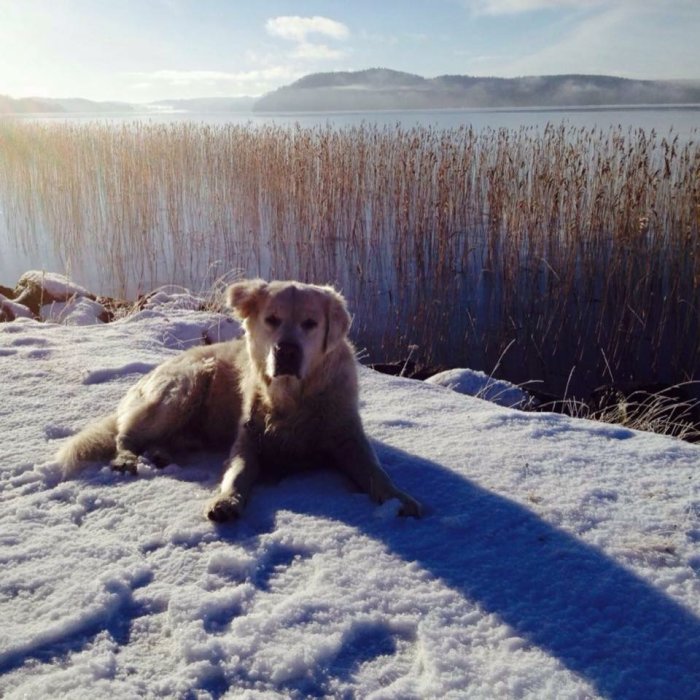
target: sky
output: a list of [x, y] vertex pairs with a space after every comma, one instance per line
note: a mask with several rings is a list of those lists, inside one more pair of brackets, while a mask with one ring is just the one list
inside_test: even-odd
[[510, 77], [526, 75], [572, 73], [603, 74], [646, 79], [700, 79], [700, 3], [696, 0], [356, 0], [347, 3], [336, 0], [159, 0], [0, 0], [0, 93], [11, 96], [74, 97], [142, 103], [161, 99], [225, 96], [261, 95], [310, 73], [384, 67], [431, 77], [445, 73]]

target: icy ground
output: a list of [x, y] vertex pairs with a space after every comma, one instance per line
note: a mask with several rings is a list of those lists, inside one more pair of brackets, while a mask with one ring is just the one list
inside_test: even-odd
[[[258, 489], [241, 521], [218, 529], [202, 517], [202, 507], [215, 487], [223, 454], [200, 454], [160, 472], [144, 463], [136, 479], [95, 467], [75, 481], [61, 481], [52, 457], [61, 440], [96, 415], [107, 413], [137, 376], [180, 349], [209, 338], [234, 336], [235, 325], [221, 316], [187, 309], [196, 305], [162, 296], [148, 308], [114, 324], [62, 325], [22, 318], [0, 325], [0, 367], [2, 371], [0, 481], [0, 695], [9, 698], [551, 698], [700, 699], [700, 454], [698, 448], [672, 439], [555, 415], [519, 412], [429, 384], [361, 371], [362, 416], [384, 464], [398, 484], [423, 501], [428, 512], [422, 520], [396, 518], [393, 502], [378, 508], [333, 473], [311, 473]], [[79, 323], [89, 322], [89, 310], [77, 308]]]

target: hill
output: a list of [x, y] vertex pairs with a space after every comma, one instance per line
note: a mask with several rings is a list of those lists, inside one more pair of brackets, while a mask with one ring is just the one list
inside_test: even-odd
[[269, 93], [255, 102], [254, 111], [263, 112], [288, 111], [334, 111], [463, 108], [508, 108], [700, 103], [700, 84], [688, 81], [648, 81], [596, 75], [559, 75], [510, 78], [478, 77], [462, 75], [443, 75], [429, 79], [417, 75], [381, 68], [350, 72], [317, 73], [306, 76], [289, 85]]
[[45, 98], [41, 97], [13, 98], [0, 94], [0, 114], [11, 115], [47, 113], [94, 113], [117, 112], [128, 112], [133, 111], [133, 107], [127, 103], [119, 102], [100, 102], [79, 98]]
[[442, 75], [432, 78], [384, 68], [372, 68], [367, 70], [314, 73], [259, 97], [220, 97], [159, 100], [142, 106], [113, 101], [101, 102], [78, 98], [49, 98], [39, 97], [17, 98], [0, 95], [0, 115], [43, 113], [127, 113], [146, 110], [151, 111], [202, 113], [361, 111], [416, 109], [576, 107], [612, 105], [643, 105], [700, 104], [700, 81], [668, 81], [634, 80], [610, 76], [573, 74], [511, 78], [479, 77], [464, 75]]
[[39, 98], [25, 98], [15, 99], [4, 95], [0, 95], [0, 115], [18, 114], [39, 113], [63, 111], [63, 109], [58, 109], [47, 100]]

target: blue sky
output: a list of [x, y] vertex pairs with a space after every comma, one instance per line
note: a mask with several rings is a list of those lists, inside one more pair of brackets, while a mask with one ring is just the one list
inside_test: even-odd
[[134, 102], [180, 97], [259, 95], [311, 72], [386, 67], [430, 77], [447, 73], [511, 77], [536, 74], [591, 73], [655, 79], [700, 79], [700, 2], [694, 0], [337, 0], [91, 0], [0, 0], [0, 94], [123, 100]]

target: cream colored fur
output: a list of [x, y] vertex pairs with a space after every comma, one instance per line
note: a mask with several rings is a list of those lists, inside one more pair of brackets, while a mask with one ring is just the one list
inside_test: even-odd
[[401, 514], [420, 516], [420, 504], [394, 485], [381, 467], [364, 433], [358, 410], [357, 368], [353, 349], [346, 336], [351, 321], [343, 298], [333, 288], [292, 282], [266, 282], [262, 280], [243, 280], [227, 289], [227, 302], [244, 325], [245, 340], [194, 348], [162, 364], [130, 389], [112, 415], [90, 425], [66, 443], [56, 454], [68, 477], [76, 473], [83, 463], [110, 459], [114, 468], [135, 473], [138, 456], [144, 453], [157, 464], [168, 462], [172, 448], [233, 444], [225, 465], [219, 493], [207, 504], [205, 514], [218, 523], [239, 516], [257, 479], [266, 474], [281, 476], [308, 466], [330, 466], [341, 470], [378, 503], [396, 497], [401, 503]]

